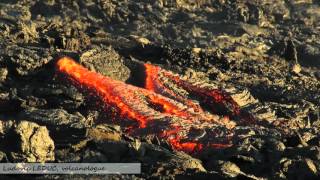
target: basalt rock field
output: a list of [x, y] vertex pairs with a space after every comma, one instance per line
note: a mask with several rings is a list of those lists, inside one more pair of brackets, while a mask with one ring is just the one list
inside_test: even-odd
[[256, 180], [273, 179], [320, 179], [320, 2], [316, 0], [106, 0], [80, 0], [76, 1], [54, 0], [0, 0], [0, 163], [30, 162], [75, 163], [141, 163], [141, 174], [79, 175], [0, 175], [1, 179], [250, 179]]

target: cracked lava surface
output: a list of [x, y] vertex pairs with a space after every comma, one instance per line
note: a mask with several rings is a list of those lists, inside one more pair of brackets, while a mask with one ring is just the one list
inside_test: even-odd
[[[56, 62], [58, 72], [62, 74], [74, 85], [80, 90], [89, 92], [100, 99], [103, 103], [103, 107], [109, 112], [113, 123], [119, 124], [121, 127], [126, 126], [128, 134], [137, 136], [154, 135], [168, 141], [174, 149], [184, 151], [188, 153], [196, 152], [205, 148], [223, 148], [231, 146], [234, 135], [233, 130], [237, 123], [248, 122], [253, 118], [247, 113], [243, 113], [238, 105], [227, 93], [217, 89], [211, 89], [207, 87], [202, 87], [190, 82], [171, 72], [154, 65], [148, 64], [144, 64], [145, 74], [144, 87], [138, 87], [118, 81], [89, 70], [77, 63], [72, 59], [68, 57], [62, 57]], [[173, 88], [168, 85], [167, 81], [181, 88], [191, 96], [196, 97], [197, 101], [193, 100], [178, 93]], [[133, 122], [129, 125], [124, 125], [126, 121]], [[215, 114], [220, 111], [220, 115]]]

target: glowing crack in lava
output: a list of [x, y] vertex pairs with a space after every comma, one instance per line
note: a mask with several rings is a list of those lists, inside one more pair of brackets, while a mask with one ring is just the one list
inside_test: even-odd
[[[68, 57], [62, 57], [57, 62], [57, 68], [58, 72], [64, 74], [78, 89], [88, 91], [101, 99], [106, 108], [111, 108], [115, 110], [111, 114], [113, 122], [124, 126], [123, 122], [130, 121], [133, 123], [127, 126], [127, 133], [140, 136], [147, 135], [155, 135], [166, 140], [177, 150], [181, 150], [190, 153], [196, 152], [204, 148], [222, 148], [232, 146], [233, 129], [235, 126], [235, 122], [230, 120], [229, 117], [236, 117], [243, 118], [239, 107], [232, 99], [229, 95], [219, 90], [211, 90], [207, 88], [198, 87], [174, 74], [159, 67], [149, 64], [144, 64], [145, 72], [145, 88], [138, 87], [118, 81], [89, 70], [74, 61]], [[165, 83], [164, 79], [170, 81], [186, 91], [191, 95], [198, 97], [200, 102], [209, 106], [215, 113], [215, 107], [219, 107], [225, 110], [225, 116], [220, 116], [210, 113], [205, 110], [196, 102], [177, 93]]]

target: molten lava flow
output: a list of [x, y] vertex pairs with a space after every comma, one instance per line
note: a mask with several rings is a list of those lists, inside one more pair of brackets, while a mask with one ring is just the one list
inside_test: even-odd
[[221, 90], [215, 89], [211, 89], [200, 87], [180, 78], [179, 76], [172, 73], [168, 71], [164, 70], [159, 67], [149, 64], [145, 64], [146, 74], [146, 79], [145, 88], [169, 97], [174, 99], [185, 104], [194, 109], [198, 112], [203, 112], [200, 106], [197, 105], [191, 101], [175, 93], [159, 79], [165, 78], [171, 81], [177, 85], [181, 88], [185, 90], [190, 94], [199, 98], [202, 104], [205, 104], [210, 107], [213, 112], [225, 111], [224, 112], [227, 118], [229, 116], [232, 117], [237, 117], [245, 121], [252, 121], [253, 117], [249, 114], [244, 113], [240, 111], [240, 107], [232, 98], [232, 97], [225, 92]]
[[183, 98], [185, 97], [180, 96], [171, 90], [165, 87], [166, 86], [162, 83], [161, 82], [158, 76], [160, 72], [160, 67], [154, 66], [150, 64], [144, 64], [146, 73], [145, 88], [154, 92], [159, 93], [165, 96], [167, 96], [186, 105], [190, 108], [197, 112], [203, 112], [200, 106], [194, 103], [190, 100]]
[[[111, 78], [105, 77], [96, 73], [88, 71], [87, 69], [74, 62], [73, 60], [67, 57], [63, 57], [57, 62], [58, 70], [63, 73], [69, 76], [73, 80], [83, 86], [87, 87], [88, 89], [92, 89], [96, 90], [98, 94], [100, 94], [104, 102], [105, 102], [109, 105], [116, 107], [120, 110], [119, 112], [121, 116], [131, 118], [129, 119], [134, 119], [140, 123], [140, 127], [145, 127], [149, 117], [138, 113], [133, 109], [126, 103], [127, 100], [122, 98], [119, 93], [120, 93], [122, 86], [121, 88], [122, 83], [112, 80]], [[133, 100], [138, 98], [133, 94], [127, 97]], [[129, 88], [129, 90], [134, 91]]]
[[137, 126], [129, 126], [130, 134], [135, 135], [155, 135], [167, 140], [175, 149], [191, 153], [202, 149], [206, 147], [215, 148], [222, 148], [231, 146], [231, 140], [225, 137], [233, 137], [232, 127], [236, 124], [225, 117], [221, 117], [206, 112], [196, 103], [176, 93], [165, 85], [162, 78], [166, 78], [185, 90], [189, 93], [194, 95], [200, 98], [200, 100], [214, 108], [216, 104], [232, 109], [232, 115], [236, 116], [240, 113], [239, 108], [232, 98], [221, 91], [202, 88], [196, 86], [167, 71], [163, 70], [159, 67], [148, 64], [145, 64], [145, 88], [141, 88], [118, 81], [112, 79], [90, 71], [84, 67], [75, 62], [70, 57], [62, 57], [57, 62], [57, 70], [68, 78], [75, 86], [81, 90], [86, 90], [95, 94], [102, 100], [106, 107], [115, 109], [116, 114], [112, 114], [113, 118], [118, 124], [122, 125], [120, 120], [130, 120], [137, 123]]

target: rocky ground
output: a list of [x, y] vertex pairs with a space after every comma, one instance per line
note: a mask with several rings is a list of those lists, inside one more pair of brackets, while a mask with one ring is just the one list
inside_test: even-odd
[[[142, 162], [142, 175], [92, 175], [88, 176], [78, 175], [3, 176], [12, 179], [97, 179], [102, 178], [125, 179], [318, 179], [320, 175], [320, 45], [320, 3], [316, 0], [271, 0], [267, 1], [249, 0], [155, 0], [148, 1], [86, 0], [74, 1], [52, 0], [0, 0], [0, 162]], [[131, 137], [123, 132], [121, 127], [107, 122], [108, 118], [80, 91], [57, 77], [55, 66], [56, 59], [63, 55], [68, 55], [90, 69], [117, 80], [129, 82], [135, 72], [131, 61], [149, 62], [185, 76], [214, 84], [228, 91], [239, 105], [263, 122], [281, 128], [284, 133], [270, 127], [268, 133], [264, 133], [263, 128], [249, 126], [241, 129], [242, 135], [234, 145], [225, 149], [215, 149], [192, 156], [182, 152], [173, 150], [165, 141], [154, 138]], [[101, 117], [105, 118], [104, 123], [96, 123]]]

